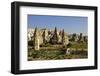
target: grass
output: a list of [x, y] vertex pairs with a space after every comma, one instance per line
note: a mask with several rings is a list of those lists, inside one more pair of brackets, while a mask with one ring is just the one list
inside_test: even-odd
[[[35, 50], [32, 48], [28, 48], [28, 61], [37, 60], [51, 60], [66, 59], [78, 59], [82, 58], [80, 59], [87, 58], [88, 58], [87, 45], [87, 43], [81, 42], [70, 42], [68, 45], [64, 46], [60, 44], [53, 45], [49, 44], [46, 44], [40, 45], [40, 50]], [[66, 54], [66, 50], [67, 48], [71, 48], [70, 54], [68, 54], [70, 55]]]
[[80, 51], [75, 52], [71, 52], [71, 54], [69, 55], [66, 54], [65, 51], [59, 50], [51, 50], [53, 51], [47, 50], [42, 50], [36, 51], [38, 50], [31, 49], [28, 53], [28, 59], [29, 61], [34, 60], [52, 60], [65, 59], [70, 59], [83, 58], [87, 58], [87, 52], [85, 51], [81, 52], [83, 51], [78, 52]]
[[69, 46], [67, 45], [69, 48], [73, 48], [82, 49], [87, 49], [87, 43], [79, 42], [71, 42], [70, 41]]

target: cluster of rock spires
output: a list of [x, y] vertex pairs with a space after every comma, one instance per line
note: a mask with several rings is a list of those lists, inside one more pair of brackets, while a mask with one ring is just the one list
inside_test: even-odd
[[87, 40], [87, 37], [83, 36], [85, 37], [83, 37], [81, 32], [80, 36], [77, 37], [77, 35], [74, 36], [74, 35], [69, 36], [68, 34], [64, 32], [64, 29], [60, 31], [59, 32], [55, 26], [55, 29], [54, 30], [42, 29], [38, 29], [37, 27], [34, 29], [29, 29], [28, 32], [28, 41], [33, 41], [34, 47], [35, 50], [39, 50], [40, 49], [40, 45], [43, 44], [49, 43], [52, 44], [58, 44], [67, 45], [71, 39], [74, 39], [75, 41], [79, 41], [77, 40], [81, 41], [85, 40], [83, 41]]
[[40, 44], [45, 43], [43, 44], [48, 43], [55, 44], [62, 43], [63, 45], [67, 45], [69, 42], [68, 35], [63, 31], [65, 30], [63, 30], [59, 32], [58, 33], [56, 26], [55, 29], [56, 30], [52, 31], [45, 29], [38, 29], [37, 26], [33, 32], [32, 29], [30, 33], [28, 30], [28, 41], [33, 40], [34, 48], [35, 50], [39, 50], [39, 48]]

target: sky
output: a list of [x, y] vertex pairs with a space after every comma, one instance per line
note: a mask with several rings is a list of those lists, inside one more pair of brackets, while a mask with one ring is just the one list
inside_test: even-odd
[[70, 34], [75, 33], [79, 34], [80, 33], [84, 33], [82, 34], [87, 35], [88, 25], [88, 17], [84, 17], [74, 16], [59, 16], [45, 15], [28, 15], [27, 19], [28, 17], [28, 28], [33, 28], [37, 27], [41, 29], [45, 28], [53, 30], [56, 26], [58, 30], [60, 30], [64, 29], [64, 31]]

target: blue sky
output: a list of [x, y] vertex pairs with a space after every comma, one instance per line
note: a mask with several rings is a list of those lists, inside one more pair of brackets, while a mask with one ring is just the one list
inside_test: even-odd
[[41, 29], [42, 28], [54, 29], [55, 27], [56, 26], [58, 30], [60, 30], [64, 29], [65, 31], [66, 32], [71, 34], [72, 33], [78, 33], [76, 34], [82, 33], [86, 35], [87, 35], [88, 25], [88, 18], [86, 17], [72, 16], [58, 16], [44, 15], [28, 15], [28, 28], [33, 28], [37, 27]]

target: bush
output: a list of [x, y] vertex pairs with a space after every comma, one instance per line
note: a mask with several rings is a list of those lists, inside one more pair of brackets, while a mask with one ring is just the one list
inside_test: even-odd
[[28, 45], [31, 46], [33, 46], [33, 41], [28, 41]]
[[39, 46], [41, 47], [48, 47], [52, 45], [49, 43], [44, 44], [46, 43], [44, 43]]
[[70, 43], [66, 46], [69, 48], [73, 45]]

